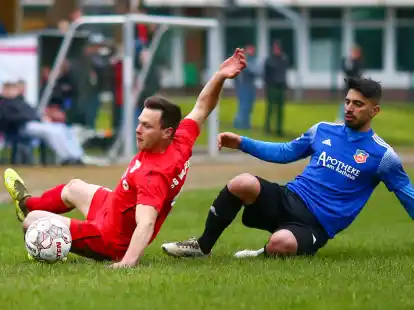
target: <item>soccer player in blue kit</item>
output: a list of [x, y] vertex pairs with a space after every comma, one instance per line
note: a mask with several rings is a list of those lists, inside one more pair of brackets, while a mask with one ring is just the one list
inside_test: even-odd
[[399, 158], [392, 148], [371, 130], [371, 121], [379, 112], [382, 89], [380, 84], [370, 79], [352, 78], [347, 80], [348, 91], [345, 101], [344, 125], [323, 122], [316, 124], [300, 137], [288, 143], [271, 143], [254, 140], [231, 133], [221, 133], [218, 138], [219, 148], [224, 147], [237, 149], [265, 161], [284, 164], [300, 160], [310, 156], [310, 161], [305, 170], [292, 181], [283, 186], [249, 174], [241, 174], [230, 181], [221, 191], [213, 203], [208, 215], [204, 232], [199, 239], [163, 244], [162, 249], [168, 254], [174, 256], [198, 257], [208, 255], [225, 228], [231, 223], [244, 205], [242, 221], [245, 226], [268, 231], [272, 233], [265, 247], [258, 250], [244, 250], [236, 253], [235, 257], [248, 257], [262, 255], [313, 255], [331, 239], [351, 224], [360, 212], [379, 183], [383, 182], [389, 190], [395, 194], [410, 216], [414, 219], [414, 190]]

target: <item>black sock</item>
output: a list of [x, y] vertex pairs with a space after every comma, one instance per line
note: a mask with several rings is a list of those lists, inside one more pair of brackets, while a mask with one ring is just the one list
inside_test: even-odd
[[267, 251], [266, 246], [267, 248], [267, 243], [266, 243], [263, 248], [264, 250], [263, 255], [266, 257], [270, 257], [271, 256]]
[[198, 240], [199, 245], [202, 252], [206, 254], [210, 253], [214, 245], [219, 238], [223, 231], [227, 228], [237, 215], [240, 210], [242, 206], [242, 201], [236, 196], [231, 193], [226, 186], [221, 190], [219, 194], [216, 198], [208, 214], [207, 221], [206, 219], [205, 229], [202, 235]]

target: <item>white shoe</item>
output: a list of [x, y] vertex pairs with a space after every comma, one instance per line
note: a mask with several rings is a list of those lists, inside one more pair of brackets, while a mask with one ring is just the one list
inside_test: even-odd
[[208, 256], [208, 255], [203, 253], [200, 248], [198, 242], [195, 238], [191, 238], [188, 240], [179, 242], [167, 243], [163, 244], [161, 247], [166, 254], [171, 256], [178, 257], [197, 257]]
[[262, 248], [258, 250], [245, 250], [239, 251], [234, 254], [234, 257], [239, 258], [256, 257], [262, 255], [264, 252], [264, 248]]

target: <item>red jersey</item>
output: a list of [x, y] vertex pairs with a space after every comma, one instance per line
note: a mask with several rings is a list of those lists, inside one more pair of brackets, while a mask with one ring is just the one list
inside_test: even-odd
[[150, 241], [151, 243], [159, 232], [161, 227], [168, 215], [176, 198], [185, 182], [190, 164], [189, 160], [192, 154], [192, 147], [200, 132], [198, 125], [193, 119], [184, 119], [180, 124], [171, 143], [164, 153], [159, 153], [139, 152], [130, 163], [127, 169], [112, 195], [112, 201], [107, 210], [103, 234], [113, 246], [123, 249], [128, 248], [133, 233], [136, 227], [136, 221], [135, 216], [136, 206], [140, 204], [154, 207], [158, 211], [158, 215], [155, 225], [154, 232]]

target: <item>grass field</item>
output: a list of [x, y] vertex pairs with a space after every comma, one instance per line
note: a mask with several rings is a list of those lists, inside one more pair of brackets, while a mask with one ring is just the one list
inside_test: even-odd
[[[231, 257], [237, 249], [260, 247], [265, 244], [267, 233], [247, 229], [237, 220], [225, 233], [219, 241], [211, 257], [198, 260], [169, 258], [160, 252], [160, 245], [166, 241], [172, 241], [198, 235], [202, 231], [208, 208], [217, 190], [190, 191], [183, 193], [157, 239], [148, 249], [140, 266], [131, 270], [111, 270], [101, 263], [94, 263], [71, 254], [67, 263], [47, 265], [26, 261], [21, 231], [11, 206], [0, 206], [1, 227], [0, 232], [0, 309], [108, 309], [321, 309], [405, 309], [414, 308], [414, 271], [413, 267], [414, 251], [414, 224], [394, 197], [381, 185], [352, 227], [333, 240], [312, 259], [252, 259], [240, 261]], [[414, 170], [409, 170], [409, 175], [414, 176]]]
[[[230, 131], [249, 136], [256, 139], [271, 141], [283, 141], [295, 138], [300, 135], [310, 127], [315, 124], [321, 121], [327, 121], [331, 122], [335, 120], [339, 107], [339, 103], [331, 102], [314, 102], [300, 103], [290, 102], [286, 103], [285, 122], [286, 137], [282, 139], [275, 136], [264, 135], [263, 130], [263, 125], [265, 117], [265, 106], [262, 100], [256, 103], [252, 117], [252, 124], [253, 128], [250, 130], [237, 130], [233, 129], [232, 123], [237, 111], [237, 101], [233, 98], [222, 98], [220, 106], [220, 131]], [[412, 120], [414, 113], [414, 105], [405, 104], [399, 103], [389, 104], [385, 102], [382, 106], [382, 111], [375, 119], [373, 123], [374, 130], [386, 141], [393, 146], [414, 146], [414, 123]], [[190, 111], [194, 104], [196, 98], [178, 98], [173, 101], [180, 103], [184, 115]], [[103, 128], [109, 128], [110, 120], [110, 113], [107, 111], [102, 111], [98, 123], [98, 127]], [[197, 142], [198, 145], [207, 145], [207, 131], [205, 128]]]

